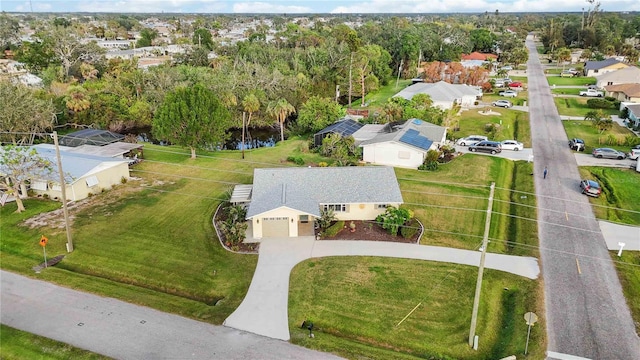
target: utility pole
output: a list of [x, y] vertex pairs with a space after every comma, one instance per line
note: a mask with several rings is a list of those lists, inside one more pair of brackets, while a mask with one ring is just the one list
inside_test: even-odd
[[488, 238], [490, 227], [492, 207], [495, 187], [495, 183], [491, 183], [490, 192], [487, 212], [483, 240], [482, 250], [477, 281], [473, 306], [473, 308], [469, 338], [469, 346], [477, 350], [476, 343], [474, 347], [475, 339], [475, 333], [477, 322], [477, 315], [479, 306], [479, 302], [485, 261], [486, 252], [488, 244]]
[[402, 58], [398, 69], [398, 71], [397, 78], [395, 87], [397, 90], [400, 75], [403, 65], [403, 60]]
[[66, 187], [59, 148], [58, 138], [56, 130], [53, 134], [54, 143], [56, 155], [58, 171], [60, 179], [61, 194], [65, 224], [67, 239], [67, 243], [66, 245], [68, 253], [73, 252], [73, 243], [70, 229], [68, 211], [67, 207], [66, 192]]
[[244, 151], [245, 149], [245, 114], [246, 114], [243, 110], [242, 117], [242, 143], [241, 147], [242, 153], [242, 159], [246, 158], [245, 157], [245, 153]]
[[422, 52], [420, 48], [419, 53], [419, 57], [418, 57], [416, 73], [416, 78], [418, 78], [420, 74], [421, 60]]

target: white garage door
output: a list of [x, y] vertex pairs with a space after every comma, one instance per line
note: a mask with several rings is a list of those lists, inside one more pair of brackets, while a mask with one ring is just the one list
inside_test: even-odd
[[272, 217], [270, 218], [262, 218], [263, 224], [262, 229], [263, 233], [263, 237], [289, 237], [289, 218], [285, 217]]

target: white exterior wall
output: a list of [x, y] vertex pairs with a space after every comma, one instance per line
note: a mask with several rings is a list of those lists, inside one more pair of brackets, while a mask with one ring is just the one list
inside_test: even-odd
[[452, 108], [453, 106], [453, 102], [451, 101], [438, 101], [434, 100], [432, 105], [433, 107], [437, 107], [443, 110], [448, 110]]
[[462, 97], [461, 102], [461, 106], [464, 107], [469, 107], [474, 106], [475, 101], [477, 100], [475, 96], [470, 95], [466, 95]]
[[417, 169], [424, 161], [426, 155], [426, 151], [418, 151], [417, 149], [394, 142], [386, 142], [380, 143], [368, 144], [363, 146], [363, 161], [374, 164]]
[[[123, 162], [112, 167], [106, 169], [100, 172], [81, 177], [72, 183], [66, 186], [66, 197], [68, 201], [78, 201], [86, 198], [91, 194], [97, 194], [105, 190], [111, 189], [115, 185], [121, 184], [122, 178], [129, 179], [129, 170], [127, 162]], [[42, 195], [46, 194], [51, 198], [61, 199], [61, 191], [59, 186], [55, 185], [49, 185], [46, 190], [41, 190], [33, 189], [33, 193]], [[86, 180], [93, 176], [97, 177], [98, 182], [96, 185], [89, 187]]]

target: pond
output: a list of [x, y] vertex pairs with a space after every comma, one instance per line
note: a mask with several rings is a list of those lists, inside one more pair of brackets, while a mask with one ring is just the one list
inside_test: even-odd
[[[244, 149], [252, 149], [264, 147], [273, 147], [280, 138], [279, 130], [275, 128], [260, 128], [256, 129], [250, 129], [245, 134]], [[150, 127], [127, 130], [126, 133], [136, 135], [138, 142], [149, 142], [160, 145], [168, 145], [168, 142], [155, 139], [152, 135]], [[242, 129], [232, 129], [227, 132], [231, 135], [222, 147], [223, 150], [242, 150]]]

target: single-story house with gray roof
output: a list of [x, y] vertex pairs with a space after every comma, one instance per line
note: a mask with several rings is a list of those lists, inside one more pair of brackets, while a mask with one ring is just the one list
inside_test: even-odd
[[480, 87], [463, 84], [452, 84], [442, 81], [434, 83], [417, 83], [407, 87], [392, 97], [401, 97], [410, 101], [416, 94], [426, 94], [430, 96], [433, 102], [433, 107], [438, 107], [444, 110], [451, 109], [456, 103], [463, 107], [470, 107], [474, 105], [475, 101], [482, 97], [482, 91]]
[[615, 58], [608, 58], [601, 61], [587, 61], [584, 67], [583, 72], [585, 76], [596, 76], [628, 67], [628, 65], [620, 61]]
[[[121, 183], [123, 178], [130, 179], [129, 166], [129, 160], [97, 156], [70, 152], [61, 150], [62, 168], [66, 184], [66, 195], [67, 201], [79, 201], [93, 194], [99, 193]], [[33, 145], [39, 156], [49, 161], [52, 165], [52, 173], [45, 179], [31, 179], [29, 189], [37, 195], [45, 195], [52, 199], [61, 199], [61, 191], [55, 148], [47, 144]], [[28, 189], [22, 189], [23, 193]]]
[[[429, 150], [437, 150], [446, 140], [446, 128], [417, 119], [410, 119], [400, 126], [389, 131], [388, 127], [381, 128], [381, 132], [369, 139], [360, 142], [359, 146], [363, 148], [363, 161], [367, 163], [390, 166], [417, 169], [424, 161]], [[357, 132], [354, 137], [358, 136]]]
[[314, 220], [320, 218], [323, 210], [332, 210], [338, 220], [373, 220], [380, 214], [384, 213], [388, 206], [399, 206], [403, 201], [394, 170], [390, 167], [366, 166], [352, 167], [272, 168], [254, 169], [254, 178], [246, 217], [249, 222], [249, 235], [246, 242], [259, 242], [266, 238], [283, 237], [314, 236]]

